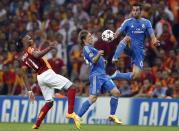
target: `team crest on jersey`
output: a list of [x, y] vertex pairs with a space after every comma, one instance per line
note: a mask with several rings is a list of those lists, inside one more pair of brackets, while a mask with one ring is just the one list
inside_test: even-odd
[[92, 58], [94, 56], [92, 52], [88, 55]]
[[145, 28], [145, 26], [146, 25], [142, 24], [142, 28]]

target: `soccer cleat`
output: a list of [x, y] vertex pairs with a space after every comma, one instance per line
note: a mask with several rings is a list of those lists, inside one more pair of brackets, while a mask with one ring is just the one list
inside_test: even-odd
[[73, 119], [75, 124], [78, 129], [80, 129], [80, 123], [81, 125], [80, 117], [75, 114], [77, 113], [73, 112], [72, 114], [68, 114], [67, 112], [66, 117], [66, 118], [71, 119]]
[[39, 127], [38, 126], [34, 124], [32, 127], [32, 129], [38, 129]]
[[117, 124], [122, 124], [124, 123], [120, 120], [118, 118], [116, 115], [110, 115], [109, 118], [109, 120]]
[[110, 78], [115, 80], [116, 78], [117, 80], [117, 74], [121, 72], [118, 70], [117, 69], [114, 73], [114, 74], [111, 75]]

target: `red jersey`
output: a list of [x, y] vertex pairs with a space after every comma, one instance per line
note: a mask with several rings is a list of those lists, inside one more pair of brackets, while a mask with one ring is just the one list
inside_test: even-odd
[[36, 48], [29, 47], [25, 50], [24, 50], [22, 58], [23, 65], [24, 64], [28, 67], [32, 68], [36, 73], [40, 74], [49, 69], [51, 69], [51, 67], [47, 60], [43, 57], [39, 58], [35, 58], [32, 54], [32, 53], [35, 49]]
[[59, 58], [55, 58], [55, 59], [52, 58], [48, 60], [48, 61], [52, 67], [52, 69], [53, 69], [55, 73], [59, 74], [61, 70], [64, 65], [64, 64], [63, 60]]

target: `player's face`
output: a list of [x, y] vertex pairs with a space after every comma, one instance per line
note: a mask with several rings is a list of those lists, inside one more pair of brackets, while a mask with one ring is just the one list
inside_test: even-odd
[[133, 6], [132, 11], [132, 16], [136, 18], [140, 18], [141, 14], [141, 11], [140, 6]]
[[93, 42], [93, 38], [91, 33], [87, 33], [89, 34], [87, 35], [85, 41], [84, 39], [85, 44], [92, 44]]
[[23, 38], [23, 40], [24, 46], [27, 47], [33, 45], [33, 40], [31, 36], [27, 35]]

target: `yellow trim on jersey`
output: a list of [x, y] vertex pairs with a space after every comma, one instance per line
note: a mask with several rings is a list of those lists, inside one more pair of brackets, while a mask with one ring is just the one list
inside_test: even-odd
[[42, 58], [44, 61], [46, 65], [50, 70], [51, 68], [51, 66], [45, 57], [42, 57]]

